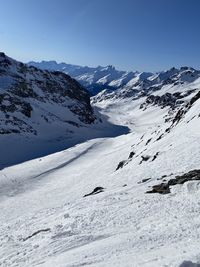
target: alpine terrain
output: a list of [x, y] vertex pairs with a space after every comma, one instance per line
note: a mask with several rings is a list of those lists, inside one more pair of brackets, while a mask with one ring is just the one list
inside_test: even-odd
[[[3, 151], [3, 155], [0, 159], [0, 168], [16, 163], [58, 151], [92, 137], [102, 136], [102, 129], [101, 124], [105, 126], [104, 134], [109, 136], [114, 134], [109, 122], [96, 112], [93, 109], [90, 104], [90, 97], [88, 93], [78, 82], [62, 72], [54, 71], [46, 71], [31, 67], [7, 57], [4, 53], [0, 53], [0, 133], [1, 137], [0, 150]], [[128, 130], [122, 127], [115, 127], [115, 134], [121, 133]]]
[[159, 73], [143, 73], [118, 71], [113, 66], [92, 68], [69, 65], [64, 63], [49, 62], [22, 64], [0, 53], [0, 147], [1, 151], [0, 166], [0, 266], [19, 267], [23, 266], [62, 267], [88, 266], [95, 267], [115, 266], [138, 267], [182, 267], [199, 266], [200, 258], [199, 246], [200, 234], [200, 86], [200, 72], [190, 67], [173, 68]]
[[78, 81], [84, 86], [85, 86], [91, 95], [95, 95], [104, 89], [116, 90], [116, 89], [120, 88], [125, 85], [129, 87], [136, 83], [139, 79], [141, 82], [153, 74], [148, 72], [141, 73], [137, 71], [132, 72], [125, 71], [121, 71], [117, 70], [114, 66], [110, 65], [105, 67], [101, 66], [95, 67], [81, 66], [63, 63], [58, 63], [55, 61], [46, 61], [36, 62], [32, 61], [27, 64], [30, 66], [34, 66], [41, 69], [46, 70], [60, 71], [70, 75]]

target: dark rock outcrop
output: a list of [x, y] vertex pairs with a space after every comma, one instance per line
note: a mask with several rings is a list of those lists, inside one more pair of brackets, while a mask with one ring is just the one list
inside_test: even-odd
[[83, 196], [85, 197], [98, 194], [104, 191], [105, 188], [98, 186], [100, 187], [97, 187], [90, 193]]
[[118, 165], [116, 169], [116, 171], [120, 169], [121, 168], [123, 168], [125, 163], [126, 163], [125, 159], [124, 161], [120, 161], [118, 164]]
[[[1, 90], [0, 95], [0, 119], [1, 123], [0, 130], [0, 134], [23, 133], [35, 134], [38, 130], [39, 126], [41, 122], [39, 118], [43, 117], [45, 123], [51, 124], [51, 122], [59, 121], [61, 125], [64, 124], [71, 120], [74, 115], [75, 122], [72, 125], [88, 124], [92, 124], [96, 119], [92, 108], [90, 104], [90, 95], [79, 83], [68, 75], [64, 73], [56, 71], [52, 72], [38, 69], [16, 61], [8, 57], [4, 53], [0, 53], [0, 86]], [[32, 118], [33, 114], [37, 114], [37, 117]]]
[[193, 171], [189, 171], [189, 172], [179, 176], [174, 177], [176, 178], [171, 179], [168, 181], [167, 182], [152, 186], [152, 190], [147, 191], [146, 193], [153, 193], [166, 194], [170, 193], [170, 187], [179, 184], [183, 184], [189, 181], [191, 181], [200, 180], [200, 170], [191, 170]]

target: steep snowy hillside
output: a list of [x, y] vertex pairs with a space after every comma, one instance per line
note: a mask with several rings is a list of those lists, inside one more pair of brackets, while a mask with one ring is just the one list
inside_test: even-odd
[[79, 83], [64, 73], [55, 71], [53, 72], [41, 70], [34, 67], [29, 67], [8, 57], [4, 53], [0, 53], [0, 150], [3, 153], [0, 158], [0, 168], [13, 164], [61, 150], [79, 142], [92, 137], [102, 136], [101, 129], [101, 124], [108, 128], [104, 135], [110, 136], [110, 132], [109, 123], [102, 117], [94, 113], [93, 109], [90, 104], [90, 99], [88, 94]]
[[114, 66], [110, 65], [105, 67], [100, 66], [93, 68], [85, 66], [85, 67], [74, 65], [63, 63], [58, 63], [55, 61], [49, 61], [35, 62], [33, 61], [28, 63], [28, 65], [37, 67], [43, 69], [52, 70], [56, 70], [61, 71], [71, 76], [77, 80], [83, 85], [87, 88], [91, 95], [95, 95], [101, 91], [105, 89], [115, 90], [124, 86], [128, 86], [128, 87], [132, 86], [139, 81], [142, 81], [153, 75], [152, 73], [144, 72], [145, 73], [122, 71], [116, 70]]
[[67, 267], [82, 266], [103, 267], [107, 266], [130, 267], [189, 267], [199, 266], [200, 262], [199, 244], [200, 232], [200, 153], [200, 83], [199, 72], [188, 68], [183, 68], [179, 70], [174, 69], [153, 77], [139, 90], [141, 85], [131, 91], [130, 88], [123, 88], [109, 95], [104, 92], [93, 99], [93, 103], [100, 113], [109, 118], [110, 123], [129, 127], [132, 132], [114, 137], [93, 139], [60, 152], [4, 169], [0, 171], [0, 266], [22, 266]]

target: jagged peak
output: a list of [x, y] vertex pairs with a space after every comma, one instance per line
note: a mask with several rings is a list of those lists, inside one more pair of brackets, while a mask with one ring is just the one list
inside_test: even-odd
[[195, 68], [187, 66], [182, 66], [181, 68], [180, 66], [180, 71], [189, 71], [187, 70], [193, 71], [197, 71]]
[[1, 57], [5, 58], [6, 56], [7, 55], [3, 52], [0, 52], [0, 57]]
[[105, 70], [109, 71], [113, 71], [116, 70], [114, 66], [112, 65], [108, 65], [104, 67], [102, 67], [103, 72]]

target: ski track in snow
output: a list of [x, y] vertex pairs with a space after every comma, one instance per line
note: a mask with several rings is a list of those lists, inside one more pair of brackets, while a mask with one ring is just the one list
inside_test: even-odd
[[[124, 106], [125, 105], [105, 108], [105, 112], [117, 123], [122, 124], [125, 120], [129, 127], [133, 129], [131, 133], [113, 138], [101, 138], [91, 140], [55, 154], [4, 169], [0, 171], [0, 267], [10, 266], [15, 267], [28, 266], [60, 267], [91, 266], [117, 266], [178, 267], [185, 261], [199, 262], [200, 258], [199, 244], [200, 236], [200, 183], [196, 181], [174, 186], [171, 194], [166, 195], [152, 194], [145, 194], [149, 187], [157, 183], [163, 175], [172, 176], [199, 167], [199, 127], [197, 121], [192, 120], [187, 129], [184, 122], [174, 130], [159, 141], [155, 141], [160, 134], [152, 132], [166, 130], [158, 125], [162, 125], [164, 111], [154, 107], [146, 113], [133, 108], [133, 104]], [[159, 150], [160, 154], [155, 161], [139, 164], [141, 155], [146, 153], [152, 156]], [[119, 162], [128, 159], [129, 154], [134, 149], [137, 155], [123, 168], [115, 171]], [[105, 188], [105, 192], [83, 198], [85, 194], [90, 193], [97, 185]], [[138, 184], [143, 178], [152, 178], [148, 181]], [[152, 138], [148, 146], [145, 145], [148, 139]], [[120, 109], [120, 117], [115, 111]], [[192, 159], [188, 167], [188, 159]], [[139, 111], [144, 115], [138, 116]], [[169, 145], [173, 143], [173, 150]]]

